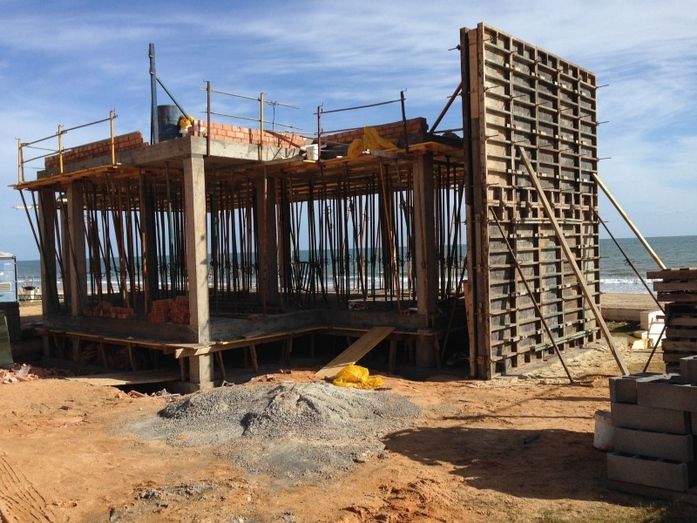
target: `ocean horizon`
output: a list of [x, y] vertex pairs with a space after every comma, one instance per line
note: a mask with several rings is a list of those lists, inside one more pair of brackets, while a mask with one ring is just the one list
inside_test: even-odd
[[[608, 293], [624, 293], [641, 294], [647, 292], [640, 280], [615, 244], [612, 239], [600, 239], [600, 284], [601, 292]], [[667, 267], [697, 267], [697, 234], [688, 236], [673, 236], [647, 237], [648, 242], [663, 261]], [[635, 238], [618, 238], [617, 241], [645, 280], [646, 272], [659, 269], [655, 262], [648, 254], [639, 240]], [[30, 285], [40, 287], [41, 275], [39, 260], [17, 260], [17, 278], [19, 287]]]

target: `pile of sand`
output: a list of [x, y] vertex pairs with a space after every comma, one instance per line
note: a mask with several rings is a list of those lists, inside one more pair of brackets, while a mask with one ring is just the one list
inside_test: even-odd
[[329, 476], [384, 450], [381, 438], [391, 432], [409, 426], [409, 420], [419, 414], [419, 409], [408, 399], [392, 393], [341, 388], [325, 383], [284, 383], [277, 385], [238, 386], [195, 394], [166, 406], [155, 419], [140, 423], [133, 430], [150, 438], [162, 439], [173, 445], [199, 446], [208, 445], [249, 471], [288, 479], [316, 476]]

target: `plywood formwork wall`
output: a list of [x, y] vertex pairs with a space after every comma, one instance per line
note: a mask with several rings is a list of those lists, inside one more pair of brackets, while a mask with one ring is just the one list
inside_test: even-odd
[[[597, 328], [570, 266], [565, 259], [551, 225], [545, 216], [536, 191], [520, 160], [518, 148], [523, 147], [530, 157], [578, 264], [599, 304], [599, 265], [598, 230], [595, 214], [597, 207], [597, 188], [591, 176], [597, 169], [596, 79], [593, 74], [550, 53], [483, 24], [474, 30], [461, 29], [461, 50], [463, 85], [463, 110], [467, 164], [468, 269], [475, 322], [470, 333], [470, 361], [473, 374], [483, 379], [553, 354], [553, 348], [515, 267], [514, 256], [518, 260], [560, 348], [564, 351], [596, 339]], [[512, 257], [494, 219], [495, 212], [515, 253]]]

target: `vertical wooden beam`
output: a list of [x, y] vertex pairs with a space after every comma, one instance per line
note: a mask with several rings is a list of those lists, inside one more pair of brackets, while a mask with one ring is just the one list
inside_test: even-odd
[[[183, 160], [183, 185], [185, 212], [186, 262], [188, 281], [188, 294], [190, 318], [190, 327], [194, 343], [207, 343], [209, 339], [209, 303], [206, 213], [206, 194], [204, 161], [202, 155], [192, 155]], [[209, 368], [212, 374], [212, 365], [201, 364], [200, 368], [204, 369]], [[191, 357], [192, 366], [197, 365], [197, 357]]]
[[57, 288], [56, 254], [56, 240], [55, 236], [56, 220], [56, 196], [53, 189], [43, 189], [38, 191], [39, 219], [40, 237], [43, 244], [40, 253], [42, 258], [40, 264], [41, 268], [42, 314], [47, 315], [57, 312], [59, 307]]
[[275, 184], [275, 179], [266, 175], [255, 181], [256, 195], [257, 239], [258, 261], [259, 266], [257, 287], [262, 308], [265, 312], [268, 305], [278, 304], [278, 255], [276, 247]]
[[83, 308], [87, 302], [87, 271], [85, 247], [84, 197], [84, 186], [79, 182], [72, 182], [67, 188], [67, 220], [69, 236], [69, 261], [67, 270], [70, 274], [70, 308], [72, 317], [81, 316]]
[[157, 297], [158, 291], [157, 250], [156, 223], [156, 212], [150, 176], [144, 173], [140, 177], [139, 184], [140, 218], [143, 252], [143, 271], [146, 311], [149, 311], [153, 299]]

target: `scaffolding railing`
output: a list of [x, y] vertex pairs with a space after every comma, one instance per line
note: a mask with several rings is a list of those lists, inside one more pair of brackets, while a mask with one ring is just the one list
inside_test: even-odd
[[[259, 141], [258, 145], [259, 155], [259, 160], [263, 160], [263, 141], [265, 130], [265, 125], [277, 126], [286, 129], [300, 131], [304, 131], [296, 126], [288, 124], [276, 122], [275, 118], [270, 121], [265, 119], [265, 106], [271, 106], [275, 110], [276, 107], [283, 107], [298, 110], [299, 106], [267, 99], [264, 92], [260, 92], [257, 97], [248, 96], [213, 88], [210, 81], [206, 81], [205, 87], [203, 88], [206, 92], [206, 154], [210, 156], [211, 120], [211, 116], [213, 115], [236, 120], [256, 122], [258, 126], [259, 134]], [[227, 96], [258, 103], [258, 118], [241, 115], [231, 114], [215, 111], [212, 109], [212, 100], [213, 94]]]
[[405, 105], [406, 99], [404, 89], [400, 93], [400, 97], [396, 99], [354, 106], [335, 109], [324, 109], [323, 105], [317, 106], [317, 110], [314, 114], [317, 119], [317, 131], [316, 135], [317, 145], [317, 161], [319, 162], [321, 158], [322, 142], [323, 135], [329, 135], [342, 132], [352, 131], [360, 128], [357, 127], [340, 129], [329, 131], [324, 131], [322, 127], [322, 115], [365, 109], [400, 103], [401, 111], [401, 117], [403, 125], [403, 136], [405, 143], [405, 149], [408, 153], [409, 150], [406, 113]]
[[[57, 132], [49, 136], [28, 142], [22, 142], [21, 139], [17, 138], [18, 152], [18, 184], [24, 183], [25, 179], [25, 166], [31, 162], [49, 157], [56, 157], [58, 164], [58, 174], [64, 174], [64, 156], [73, 149], [71, 148], [64, 148], [64, 135], [72, 131], [108, 122], [109, 127], [110, 152], [112, 165], [116, 165], [115, 126], [116, 112], [111, 110], [108, 117], [95, 121], [66, 128], [62, 125], [58, 125]], [[42, 154], [26, 158], [25, 151], [29, 149], [41, 151], [48, 151]], [[57, 145], [57, 149], [36, 145], [56, 139]]]

